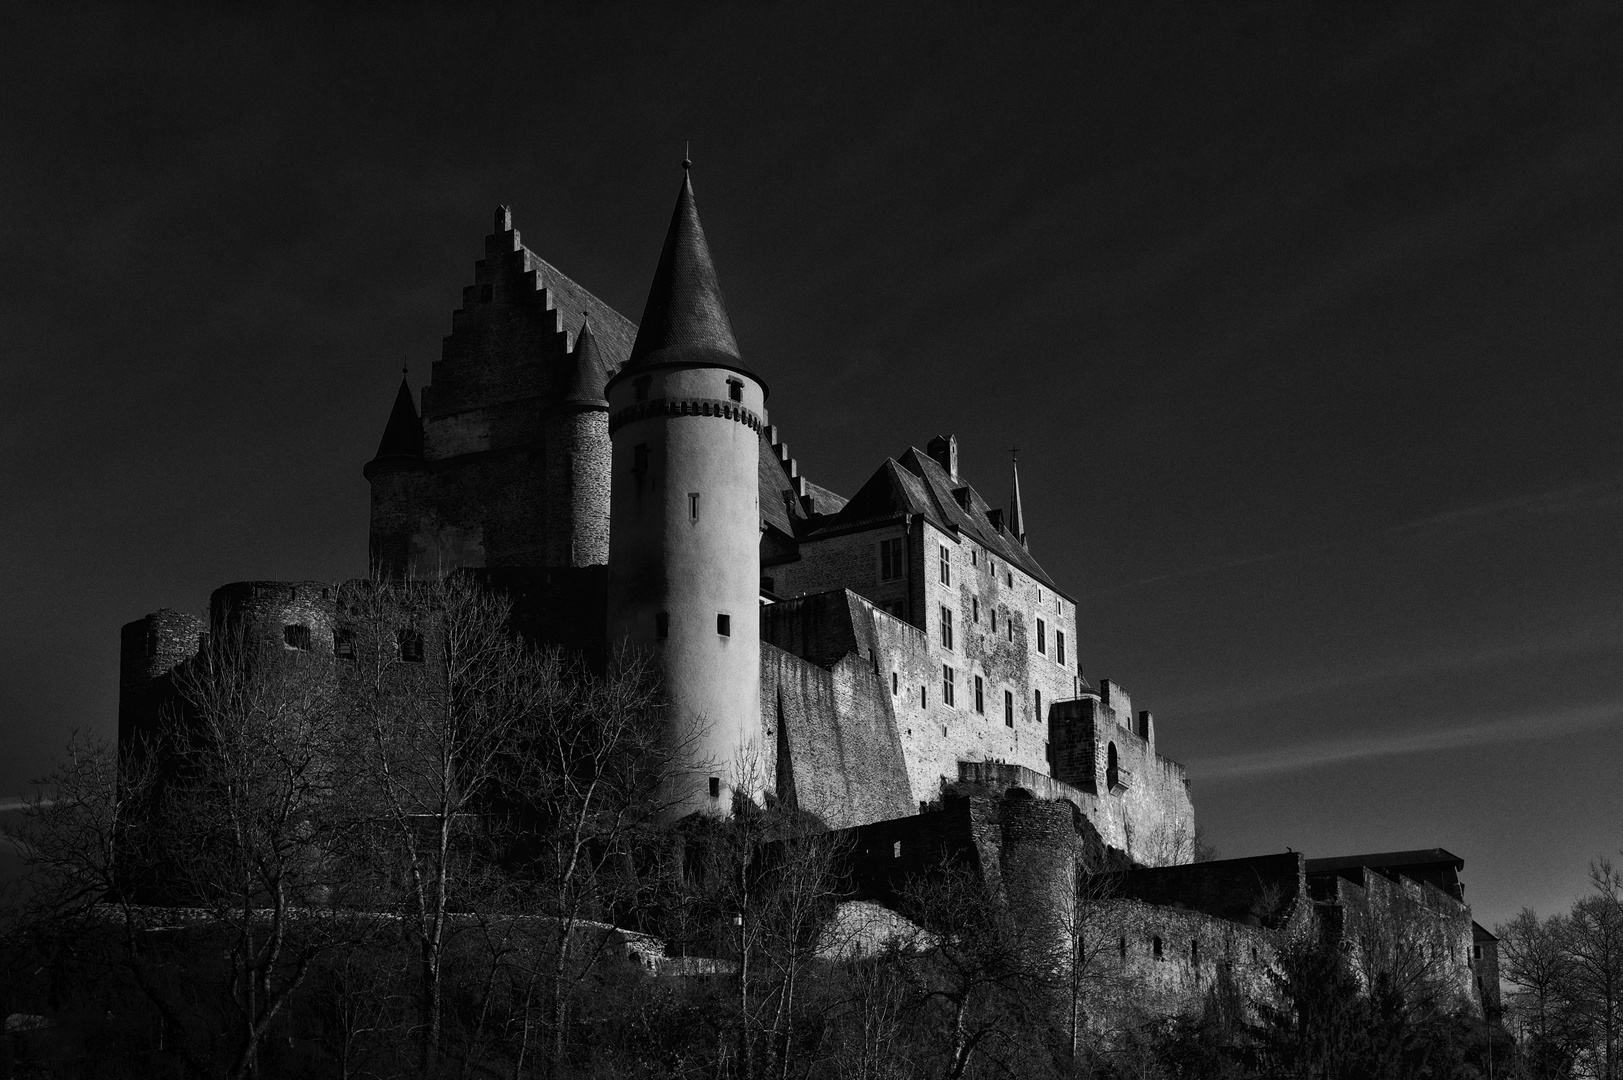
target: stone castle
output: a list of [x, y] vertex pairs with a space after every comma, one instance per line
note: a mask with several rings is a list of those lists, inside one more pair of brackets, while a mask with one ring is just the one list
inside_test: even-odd
[[[1058, 853], [1084, 831], [1125, 869], [1116, 904], [1122, 968], [1168, 1009], [1198, 998], [1221, 968], [1258, 970], [1280, 935], [1314, 925], [1345, 928], [1377, 909], [1420, 910], [1463, 1001], [1497, 993], [1490, 935], [1472, 923], [1456, 873], [1464, 863], [1441, 849], [1322, 861], [1291, 854], [1194, 863], [1194, 812], [1184, 767], [1156, 752], [1156, 722], [1114, 681], [1084, 679], [1077, 603], [1031, 554], [1016, 470], [1005, 506], [994, 506], [960, 472], [955, 437], [940, 435], [884, 461], [849, 498], [808, 480], [768, 416], [768, 383], [748, 365], [735, 338], [686, 173], [640, 321], [633, 323], [524, 246], [503, 206], [419, 401], [403, 378], [375, 457], [363, 467], [371, 490], [369, 557], [375, 576], [431, 576], [472, 568], [513, 595], [530, 637], [598, 657], [622, 641], [655, 657], [678, 739], [701, 760], [675, 793], [682, 810], [725, 814], [736, 796], [773, 795], [856, 837], [858, 877], [881, 903], [902, 874], [944, 854], [961, 856], [999, 880], [1040, 865], [1038, 896], [1071, 889], [1072, 857], [1025, 858], [1031, 846]], [[336, 589], [321, 583], [241, 582], [216, 590], [207, 619], [164, 609], [123, 628], [119, 732], [126, 740], [154, 721], [167, 672], [197, 653], [199, 639], [226, 618], [247, 619], [291, 649], [333, 650]]]

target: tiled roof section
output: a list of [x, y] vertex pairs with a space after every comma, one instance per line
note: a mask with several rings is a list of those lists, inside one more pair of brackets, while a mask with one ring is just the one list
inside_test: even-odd
[[1306, 872], [1312, 874], [1364, 867], [1375, 869], [1437, 865], [1452, 865], [1456, 871], [1463, 869], [1465, 860], [1444, 849], [1433, 848], [1306, 860]]
[[715, 365], [740, 370], [754, 377], [743, 365], [697, 209], [690, 178], [685, 174], [626, 370], [674, 363]]
[[612, 371], [606, 367], [590, 320], [582, 320], [575, 345], [570, 354], [572, 368], [563, 401], [567, 404], [607, 408], [605, 384]]
[[964, 533], [995, 555], [1061, 595], [1066, 595], [1024, 547], [1008, 534], [993, 527], [987, 516], [992, 507], [970, 486], [961, 482], [955, 483], [938, 463], [916, 448], [911, 448], [898, 459], [888, 459], [833, 519], [823, 523], [820, 529], [836, 530], [903, 513], [922, 515], [942, 529]]
[[831, 490], [806, 480], [805, 484], [807, 495], [812, 503], [811, 509], [813, 513], [821, 515], [830, 515], [838, 513], [848, 503], [845, 498]]
[[611, 374], [623, 367], [629, 355], [638, 330], [637, 325], [526, 247], [520, 246], [525, 262], [524, 269], [536, 271], [540, 286], [547, 289], [554, 308], [560, 313], [562, 325], [567, 328], [578, 328], [583, 320], [590, 319], [597, 347], [606, 370]]
[[793, 537], [804, 528], [805, 512], [781, 464], [774, 456], [765, 438], [758, 439], [759, 450], [759, 505], [761, 521], [789, 537]]
[[403, 377], [383, 435], [375, 455], [375, 459], [394, 457], [421, 457], [424, 449], [423, 430], [407, 379]]

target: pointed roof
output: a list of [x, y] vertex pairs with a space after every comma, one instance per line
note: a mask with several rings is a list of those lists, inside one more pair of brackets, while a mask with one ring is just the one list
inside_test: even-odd
[[833, 515], [811, 523], [812, 529], [798, 538], [817, 538], [876, 527], [904, 514], [920, 515], [945, 531], [968, 535], [995, 557], [1019, 568], [1022, 572], [1073, 602], [1075, 598], [1060, 587], [1011, 532], [994, 524], [995, 511], [972, 486], [954, 480], [936, 460], [917, 448], [910, 448], [898, 458], [887, 459], [849, 501]]
[[368, 463], [364, 471], [368, 479], [381, 464], [392, 462], [405, 463], [405, 459], [422, 459], [424, 447], [422, 426], [407, 378], [403, 375], [401, 383], [381, 440], [373, 460]]
[[629, 360], [611, 382], [633, 371], [662, 366], [709, 366], [733, 369], [760, 381], [742, 362], [697, 209], [686, 160], [683, 181]]
[[1025, 520], [1021, 500], [1017, 460], [1012, 463], [1011, 495], [1008, 516], [1008, 528], [1010, 533], [1022, 546], [1026, 546]]
[[574, 349], [570, 353], [570, 372], [566, 392], [562, 400], [563, 404], [606, 408], [605, 385], [609, 375], [589, 319], [583, 318]]

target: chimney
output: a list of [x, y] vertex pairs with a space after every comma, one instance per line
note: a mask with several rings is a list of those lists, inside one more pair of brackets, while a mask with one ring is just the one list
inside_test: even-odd
[[927, 454], [947, 472], [952, 480], [956, 482], [958, 478], [958, 451], [955, 435], [937, 435], [927, 444]]

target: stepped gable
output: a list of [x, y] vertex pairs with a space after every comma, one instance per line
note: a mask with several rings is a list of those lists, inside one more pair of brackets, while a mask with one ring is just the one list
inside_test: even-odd
[[805, 538], [812, 539], [823, 533], [843, 532], [902, 514], [922, 515], [942, 530], [967, 534], [1001, 560], [1017, 567], [1058, 594], [1072, 599], [1013, 536], [993, 525], [994, 509], [969, 484], [954, 481], [938, 462], [917, 448], [910, 448], [898, 459], [888, 458], [836, 515], [825, 519]]
[[743, 364], [696, 205], [688, 170], [689, 162], [684, 162], [684, 177], [630, 357], [615, 379], [632, 371], [663, 366], [697, 366], [726, 368], [745, 374], [765, 386], [765, 382]]
[[564, 396], [574, 377], [570, 330], [590, 318], [602, 364], [611, 372], [624, 364], [636, 335], [636, 325], [523, 245], [508, 207], [497, 207], [493, 232], [485, 238], [485, 257], [475, 263], [474, 284], [464, 287], [461, 307], [452, 313], [452, 332], [444, 339], [441, 358], [434, 363], [431, 379], [423, 394], [423, 417], [427, 422], [473, 409], [496, 407], [542, 397], [542, 405], [554, 403]]
[[423, 457], [424, 446], [422, 426], [407, 378], [403, 376], [400, 386], [376, 454], [367, 469], [391, 463], [409, 464], [419, 461]]

